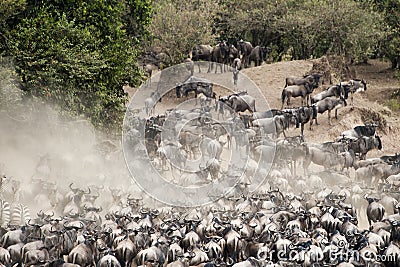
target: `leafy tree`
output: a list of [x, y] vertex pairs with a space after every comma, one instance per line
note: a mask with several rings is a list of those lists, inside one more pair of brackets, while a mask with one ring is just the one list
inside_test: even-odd
[[83, 114], [89, 117], [95, 125], [113, 128], [121, 123], [125, 108], [126, 96], [121, 87], [126, 81], [133, 85], [137, 85], [141, 80], [142, 73], [137, 63], [138, 45], [147, 32], [145, 29], [150, 21], [151, 7], [148, 0], [129, 0], [125, 1], [113, 0], [104, 1], [100, 0], [91, 1], [75, 0], [66, 1], [62, 0], [42, 1], [27, 0], [26, 8], [16, 15], [19, 19], [16, 25], [7, 25], [11, 30], [8, 36], [10, 49], [7, 51], [15, 57], [16, 72], [20, 75], [22, 89], [31, 94], [56, 102], [64, 108], [78, 114]]
[[382, 16], [373, 10], [370, 5], [366, 6], [353, 0], [331, 0], [327, 1], [309, 0], [291, 0], [269, 1], [256, 0], [250, 1], [241, 0], [237, 1], [229, 0], [223, 2], [224, 7], [221, 15], [226, 23], [219, 24], [229, 35], [245, 39], [256, 45], [270, 45], [274, 50], [275, 60], [279, 60], [284, 53], [291, 51], [293, 59], [305, 59], [311, 57], [319, 57], [326, 54], [334, 54], [347, 56], [359, 60], [367, 58], [373, 53], [382, 35]]
[[156, 0], [154, 3], [154, 11], [152, 22], [149, 29], [152, 34], [150, 51], [158, 52], [162, 51], [168, 55], [170, 64], [174, 64], [181, 63], [184, 59], [188, 57], [191, 50], [195, 44], [214, 44], [217, 35], [212, 32], [214, 20], [214, 15], [218, 8], [218, 4], [213, 0], [198, 1], [198, 0], [183, 1], [177, 0], [170, 1], [164, 0]]
[[400, 1], [396, 0], [369, 0], [364, 4], [368, 4], [372, 6], [381, 14], [384, 19], [385, 24], [383, 28], [383, 35], [382, 40], [380, 45], [380, 49], [379, 53], [387, 57], [392, 63], [392, 68], [400, 68]]

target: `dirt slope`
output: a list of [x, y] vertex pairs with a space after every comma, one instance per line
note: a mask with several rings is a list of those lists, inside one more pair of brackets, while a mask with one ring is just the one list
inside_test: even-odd
[[[344, 107], [339, 110], [339, 120], [332, 119], [332, 126], [328, 125], [327, 114], [318, 115], [320, 126], [313, 127], [313, 131], [310, 131], [307, 126], [304, 133], [306, 141], [315, 142], [331, 141], [338, 137], [342, 131], [349, 129], [357, 125], [374, 121], [380, 121], [382, 126], [378, 130], [379, 135], [382, 137], [383, 147], [382, 151], [375, 151], [368, 154], [368, 158], [384, 154], [391, 154], [400, 151], [400, 139], [396, 137], [400, 128], [400, 114], [392, 111], [384, 105], [393, 91], [400, 89], [400, 82], [395, 77], [393, 71], [389, 69], [389, 63], [375, 60], [370, 60], [368, 64], [358, 65], [354, 66], [357, 78], [364, 78], [367, 82], [367, 92], [364, 94], [357, 94], [354, 98], [354, 106], [350, 106]], [[262, 92], [265, 96], [271, 108], [281, 108], [281, 94], [287, 76], [300, 76], [310, 71], [313, 65], [312, 59], [306, 61], [290, 61], [264, 65], [243, 70], [243, 72], [257, 84]], [[291, 100], [293, 106], [301, 106], [301, 100], [299, 97]], [[292, 129], [288, 134], [294, 136], [300, 133], [299, 129]], [[319, 88], [314, 92], [319, 92], [323, 88]]]

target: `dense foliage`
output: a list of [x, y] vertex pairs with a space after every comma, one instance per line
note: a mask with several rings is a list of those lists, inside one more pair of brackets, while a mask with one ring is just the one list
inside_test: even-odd
[[[2, 53], [14, 55], [16, 71], [20, 76], [22, 89], [30, 94], [48, 99], [77, 114], [83, 114], [90, 118], [94, 124], [101, 126], [112, 128], [121, 122], [124, 113], [126, 97], [122, 87], [123, 83], [128, 82], [133, 85], [137, 85], [141, 80], [141, 69], [137, 62], [138, 52], [138, 45], [147, 32], [146, 28], [150, 21], [151, 5], [147, 0], [100, 0], [92, 1], [74, 0], [66, 1], [62, 0], [42, 1], [29, 0], [23, 1], [9, 1], [8, 5], [16, 11], [9, 15], [7, 20], [1, 22], [7, 26], [2, 33], [7, 41], [2, 43], [6, 48]], [[7, 4], [2, 2], [2, 10], [7, 10]]]

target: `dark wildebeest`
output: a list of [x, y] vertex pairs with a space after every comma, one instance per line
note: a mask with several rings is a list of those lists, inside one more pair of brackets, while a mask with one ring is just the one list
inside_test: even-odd
[[293, 85], [301, 85], [307, 83], [311, 84], [315, 86], [315, 88], [317, 88], [319, 84], [319, 80], [322, 75], [320, 74], [313, 74], [309, 75], [306, 75], [302, 77], [298, 77], [290, 76], [292, 77], [287, 77], [285, 81], [285, 87]]
[[302, 97], [302, 106], [304, 106], [304, 102], [306, 101], [306, 97], [313, 92], [314, 87], [312, 84], [306, 83], [305, 84], [299, 85], [293, 85], [285, 87], [282, 91], [281, 98], [282, 104], [281, 108], [282, 110], [284, 105], [285, 99], [287, 102], [287, 106], [290, 106], [290, 98], [293, 97]]
[[381, 200], [379, 198], [369, 197], [367, 196], [369, 195], [365, 195], [364, 197], [368, 202], [369, 204], [367, 208], [367, 215], [370, 227], [372, 224], [372, 222], [376, 222], [381, 221], [385, 213], [385, 209], [383, 205], [377, 201]]
[[212, 89], [213, 85], [209, 80], [192, 76], [182, 83], [177, 85], [176, 88], [176, 94], [177, 98], [179, 98], [184, 95], [186, 98], [190, 92], [194, 92], [195, 93], [195, 97], [197, 100], [197, 95], [201, 93], [207, 97], [211, 98], [215, 98], [215, 94]]
[[338, 119], [337, 114], [338, 107], [339, 108], [343, 106], [347, 106], [347, 103], [343, 97], [338, 98], [334, 97], [328, 97], [312, 105], [316, 106], [315, 107], [313, 116], [313, 120], [315, 120], [316, 124], [317, 126], [318, 124], [317, 117], [317, 113], [321, 114], [328, 110], [328, 121], [329, 125], [333, 125], [331, 123], [331, 116], [330, 114], [333, 109], [335, 109], [335, 118]]
[[376, 136], [363, 136], [355, 140], [351, 140], [349, 144], [349, 148], [353, 149], [355, 153], [359, 154], [360, 155], [360, 159], [365, 159], [366, 157], [367, 152], [373, 149], [376, 149], [381, 150], [382, 148], [382, 142], [379, 136], [375, 135]]
[[376, 132], [376, 129], [377, 125], [375, 124], [368, 124], [364, 125], [360, 125], [353, 128], [354, 129], [347, 130], [341, 133], [341, 136], [337, 139], [339, 140], [343, 138], [350, 139], [357, 139], [363, 136], [374, 136]]
[[243, 112], [247, 110], [251, 112], [255, 112], [256, 111], [255, 104], [255, 99], [251, 96], [246, 94], [242, 94], [238, 93], [240, 94], [233, 94], [228, 96], [222, 97], [219, 98], [219, 101], [226, 104], [228, 106], [235, 112]]
[[256, 67], [261, 65], [264, 60], [265, 62], [267, 55], [271, 50], [269, 47], [257, 46], [252, 49], [252, 50], [249, 57], [249, 66], [251, 66], [251, 63], [254, 61]]
[[242, 40], [240, 40], [237, 44], [237, 45], [239, 52], [239, 56], [242, 59], [244, 68], [246, 68], [250, 66], [249, 62], [249, 58], [251, 53], [253, 49], [253, 47], [250, 42], [246, 42]]
[[[211, 62], [212, 58], [213, 47], [209, 45], [195, 45], [192, 50], [192, 52], [191, 59], [194, 61], [206, 61], [210, 63]], [[200, 65], [198, 63], [199, 73], [201, 72]], [[210, 64], [209, 65], [208, 72], [210, 72]]]
[[[213, 68], [213, 64], [216, 63], [216, 66], [215, 73], [217, 73], [218, 66], [220, 66], [221, 73], [226, 71], [226, 67], [228, 63], [230, 49], [226, 42], [224, 41], [222, 41], [216, 45], [213, 49], [212, 55], [211, 66], [211, 71]], [[222, 68], [222, 65], [224, 65], [224, 68]]]
[[333, 96], [337, 97], [344, 96], [344, 92], [342, 87], [339, 83], [339, 85], [335, 85], [330, 87], [323, 91], [311, 97], [311, 104], [318, 102], [327, 97]]
[[311, 125], [312, 127], [312, 121], [314, 112], [315, 106], [303, 106], [301, 107], [300, 107], [295, 110], [295, 114], [297, 118], [297, 123], [296, 127], [301, 126], [301, 134], [303, 137], [304, 133], [304, 125], [309, 122], [310, 122], [310, 130], [312, 130]]
[[352, 79], [347, 82], [341, 82], [340, 85], [344, 87], [344, 96], [347, 100], [349, 92], [351, 95], [351, 105], [353, 105], [353, 95], [356, 93], [361, 92], [365, 92], [367, 89], [367, 84], [365, 80], [363, 79]]
[[231, 44], [229, 47], [228, 58], [228, 63], [230, 67], [231, 65], [234, 69], [234, 63], [235, 59], [239, 57], [239, 51], [235, 46]]

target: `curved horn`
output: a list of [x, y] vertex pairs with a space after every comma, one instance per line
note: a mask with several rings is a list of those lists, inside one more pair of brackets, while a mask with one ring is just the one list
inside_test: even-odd
[[71, 182], [69, 186], [70, 189], [75, 192], [79, 189], [77, 188], [72, 188], [73, 182]]

